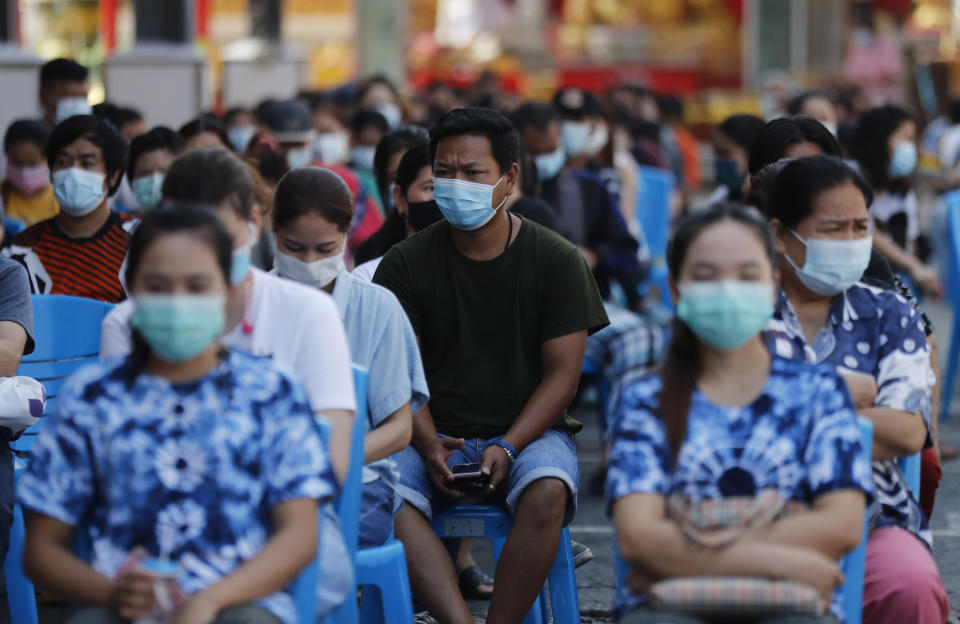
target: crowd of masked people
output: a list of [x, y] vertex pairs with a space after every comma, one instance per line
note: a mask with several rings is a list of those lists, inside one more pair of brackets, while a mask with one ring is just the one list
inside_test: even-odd
[[[863, 622], [941, 624], [950, 612], [928, 525], [940, 470], [936, 423], [937, 345], [917, 295], [939, 295], [940, 281], [927, 266], [917, 195], [911, 187], [917, 160], [917, 122], [907, 110], [887, 105], [845, 120], [828, 92], [803, 93], [774, 121], [738, 114], [718, 125], [713, 136], [717, 191], [704, 201], [700, 145], [683, 123], [683, 102], [631, 84], [600, 94], [564, 87], [548, 103], [516, 101], [487, 76], [468, 91], [437, 84], [408, 100], [385, 78], [186, 120], [180, 128], [152, 127], [132, 108], [87, 104], [87, 71], [72, 61], [57, 58], [40, 71], [42, 119], [17, 119], [4, 132], [3, 254], [0, 258], [0, 373], [10, 376], [35, 345], [30, 294], [71, 295], [115, 304], [102, 323], [100, 362], [66, 380], [14, 489], [11, 451], [0, 457], [0, 528], [6, 537], [14, 495], [26, 514], [25, 572], [45, 591], [78, 607], [68, 621], [89, 624], [153, 618], [183, 624], [296, 622], [289, 582], [313, 559], [319, 560], [318, 605], [321, 616], [357, 594], [333, 501], [347, 473], [356, 401], [351, 366], [368, 371], [359, 547], [402, 541], [419, 621], [473, 622], [466, 599], [488, 599], [488, 622], [520, 622], [533, 605], [560, 548], [571, 548], [577, 566], [594, 558], [585, 545], [561, 543], [563, 529], [575, 515], [581, 484], [574, 436], [583, 426], [569, 415], [586, 357], [611, 388], [605, 462], [585, 483], [605, 494], [628, 573], [617, 596], [614, 617], [631, 624], [736, 621], [823, 623], [842, 621], [840, 558], [866, 539]], [[671, 320], [642, 294], [651, 263], [638, 213], [639, 165], [670, 170], [677, 184], [668, 209], [674, 222], [667, 262], [676, 311]], [[453, 502], [502, 504], [514, 521], [494, 571], [477, 567], [469, 540], [440, 541], [430, 519]], [[922, 491], [912, 493], [896, 459], [920, 453], [923, 461]], [[158, 600], [156, 561], [174, 570], [174, 599]], [[91, 560], [78, 559], [70, 545], [77, 530], [90, 535]], [[858, 417], [873, 422], [872, 461], [865, 455]], [[936, 144], [948, 142], [952, 125], [944, 120]]]

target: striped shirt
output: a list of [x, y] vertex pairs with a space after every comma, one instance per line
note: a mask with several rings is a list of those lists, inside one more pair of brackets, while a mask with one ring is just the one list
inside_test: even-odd
[[115, 303], [127, 298], [119, 275], [126, 256], [131, 228], [138, 222], [112, 211], [107, 221], [99, 231], [89, 238], [79, 239], [68, 238], [57, 226], [54, 219], [45, 220], [29, 228], [14, 238], [9, 247], [3, 249], [3, 254], [23, 264], [27, 270], [32, 293], [71, 295]]

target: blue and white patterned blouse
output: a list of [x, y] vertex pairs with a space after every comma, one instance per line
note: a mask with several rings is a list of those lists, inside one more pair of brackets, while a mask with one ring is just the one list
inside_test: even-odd
[[[786, 346], [781, 339], [777, 348], [778, 354], [802, 359], [835, 367], [838, 372], [856, 372], [874, 377], [878, 388], [875, 406], [913, 413], [920, 412], [929, 432], [932, 407], [931, 390], [936, 380], [929, 363], [930, 350], [926, 340], [923, 320], [912, 305], [897, 293], [860, 283], [834, 299], [826, 325], [810, 346], [806, 343], [802, 329], [790, 303], [781, 290], [776, 312], [766, 328], [788, 338], [792, 343]], [[873, 474], [876, 497], [870, 509], [870, 528], [899, 527], [911, 532], [932, 548], [932, 536], [926, 519], [895, 460], [873, 461]]]
[[[673, 469], [667, 434], [660, 415], [658, 396], [662, 385], [659, 375], [651, 373], [624, 389], [612, 435], [612, 445], [606, 485], [608, 512], [616, 501], [631, 494], [658, 494], [666, 498], [677, 492], [693, 502], [756, 495], [765, 489], [775, 489], [784, 500], [812, 504], [817, 497], [841, 489], [857, 489], [869, 494], [872, 488], [869, 462], [862, 456], [861, 435], [852, 401], [844, 382], [829, 368], [773, 357], [769, 376], [759, 398], [742, 408], [714, 405], [696, 389], [692, 395], [686, 436]], [[617, 613], [643, 603], [647, 597], [623, 591], [617, 598]], [[841, 617], [839, 601], [834, 600], [833, 613]]]
[[[113, 578], [133, 548], [142, 547], [153, 556], [168, 557], [180, 566], [179, 584], [190, 595], [217, 582], [257, 554], [270, 536], [272, 508], [291, 499], [329, 499], [338, 489], [319, 430], [303, 388], [294, 379], [266, 361], [233, 351], [217, 368], [199, 380], [178, 385], [153, 375], [139, 374], [128, 387], [129, 359], [86, 367], [67, 381], [58, 397], [55, 413], [44, 424], [27, 470], [16, 486], [22, 506], [71, 525], [86, 524], [90, 534], [94, 569]], [[289, 624], [297, 621], [290, 595], [280, 592], [255, 602]]]

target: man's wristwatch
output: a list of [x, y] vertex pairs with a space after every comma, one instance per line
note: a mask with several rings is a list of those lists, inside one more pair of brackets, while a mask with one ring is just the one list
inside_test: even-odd
[[501, 439], [493, 443], [500, 447], [505, 453], [510, 461], [511, 465], [515, 463], [517, 459], [518, 453], [512, 445], [505, 441]]

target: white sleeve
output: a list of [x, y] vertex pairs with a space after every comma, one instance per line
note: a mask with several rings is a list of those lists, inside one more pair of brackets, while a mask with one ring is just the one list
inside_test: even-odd
[[114, 358], [124, 357], [132, 351], [132, 344], [130, 322], [134, 309], [132, 301], [128, 300], [115, 306], [103, 320], [101, 328], [101, 346], [100, 357], [102, 361]]
[[303, 382], [314, 412], [329, 410], [356, 410], [356, 404], [349, 348], [346, 334], [335, 304], [331, 298], [317, 295], [303, 301], [304, 307], [298, 326], [299, 339], [293, 369]]

